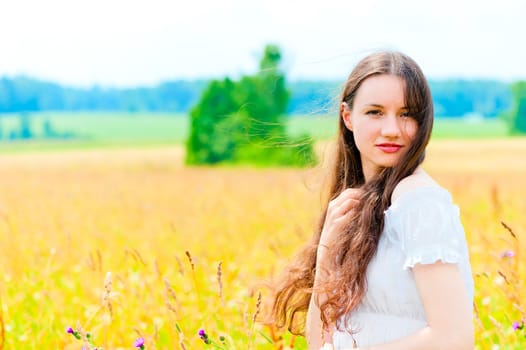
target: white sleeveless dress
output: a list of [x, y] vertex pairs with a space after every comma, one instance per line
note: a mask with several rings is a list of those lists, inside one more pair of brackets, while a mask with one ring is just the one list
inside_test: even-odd
[[351, 336], [348, 332], [334, 330], [333, 340], [335, 349], [353, 348], [353, 337], [359, 347], [383, 344], [409, 335], [427, 326], [423, 306], [415, 282], [411, 268], [416, 264], [431, 264], [438, 261], [457, 264], [472, 306], [474, 287], [465, 235], [459, 217], [459, 208], [454, 204], [448, 191], [436, 185], [431, 185], [411, 190], [400, 195], [385, 212], [385, 223], [376, 254], [369, 264], [367, 271], [367, 292], [359, 307], [347, 316], [352, 329], [358, 331]]

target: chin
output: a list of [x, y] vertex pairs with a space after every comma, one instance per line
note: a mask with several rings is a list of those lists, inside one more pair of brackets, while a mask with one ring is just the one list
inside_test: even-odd
[[391, 160], [383, 162], [379, 162], [378, 165], [379, 167], [384, 168], [391, 168], [397, 165], [399, 160], [400, 159], [395, 159], [397, 160]]

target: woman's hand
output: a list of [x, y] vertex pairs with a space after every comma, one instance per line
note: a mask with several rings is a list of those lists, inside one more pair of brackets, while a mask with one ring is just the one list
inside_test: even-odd
[[326, 216], [321, 234], [319, 245], [322, 246], [330, 246], [337, 236], [344, 228], [348, 221], [354, 207], [359, 203], [359, 199], [362, 193], [361, 189], [348, 188], [339, 194], [336, 198], [329, 202]]
[[[345, 190], [329, 203], [319, 243], [319, 247], [326, 247], [331, 245], [348, 223], [349, 217], [352, 213], [353, 208], [358, 204], [362, 191], [358, 189], [350, 189]], [[332, 339], [332, 324], [323, 330], [321, 319], [319, 305], [323, 304], [327, 298], [326, 294], [322, 292], [313, 292], [308, 310], [306, 324], [306, 335], [309, 346], [309, 349], [319, 349], [323, 350], [334, 349], [330, 342]], [[330, 267], [325, 266], [326, 260], [332, 258], [326, 254], [325, 248], [318, 251], [316, 265], [317, 265], [314, 283], [314, 287], [323, 286], [328, 277]], [[323, 339], [330, 340], [323, 344]]]

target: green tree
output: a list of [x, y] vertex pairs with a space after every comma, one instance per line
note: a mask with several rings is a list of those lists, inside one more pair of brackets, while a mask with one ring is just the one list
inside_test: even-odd
[[512, 133], [526, 133], [526, 81], [520, 81], [512, 84], [512, 91], [514, 99], [514, 103], [515, 107], [513, 111], [510, 116], [510, 126]]
[[213, 164], [221, 162], [240, 163], [249, 163], [263, 165], [305, 165], [314, 163], [315, 159], [311, 140], [305, 137], [293, 140], [287, 136], [285, 114], [290, 94], [286, 87], [285, 75], [279, 68], [281, 57], [280, 49], [274, 45], [267, 45], [260, 62], [259, 71], [254, 75], [242, 77], [239, 81], [235, 82], [227, 78], [222, 81], [212, 81], [203, 94], [199, 102], [191, 111], [190, 137], [187, 142], [187, 164]]
[[187, 143], [186, 161], [190, 164], [212, 164], [227, 160], [232, 158], [235, 146], [234, 139], [228, 139], [228, 133], [221, 132], [224, 128], [228, 128], [229, 120], [234, 111], [238, 108], [234, 98], [234, 82], [227, 78], [222, 81], [212, 81], [201, 96], [200, 103], [193, 108], [190, 114], [191, 121], [190, 126], [190, 133]]

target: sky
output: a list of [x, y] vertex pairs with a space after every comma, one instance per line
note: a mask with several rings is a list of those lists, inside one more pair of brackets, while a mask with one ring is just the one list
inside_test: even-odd
[[153, 85], [166, 80], [236, 77], [255, 72], [264, 44], [273, 43], [281, 47], [283, 55], [283, 68], [289, 79], [323, 79], [344, 80], [356, 62], [370, 52], [385, 49], [402, 51], [417, 61], [427, 76], [432, 79], [463, 78], [496, 79], [510, 81], [526, 78], [526, 1], [522, 0], [361, 0], [189, 0], [45, 0], [4, 0], [0, 6], [0, 76], [24, 75], [74, 86], [90, 86], [95, 84], [110, 87]]

